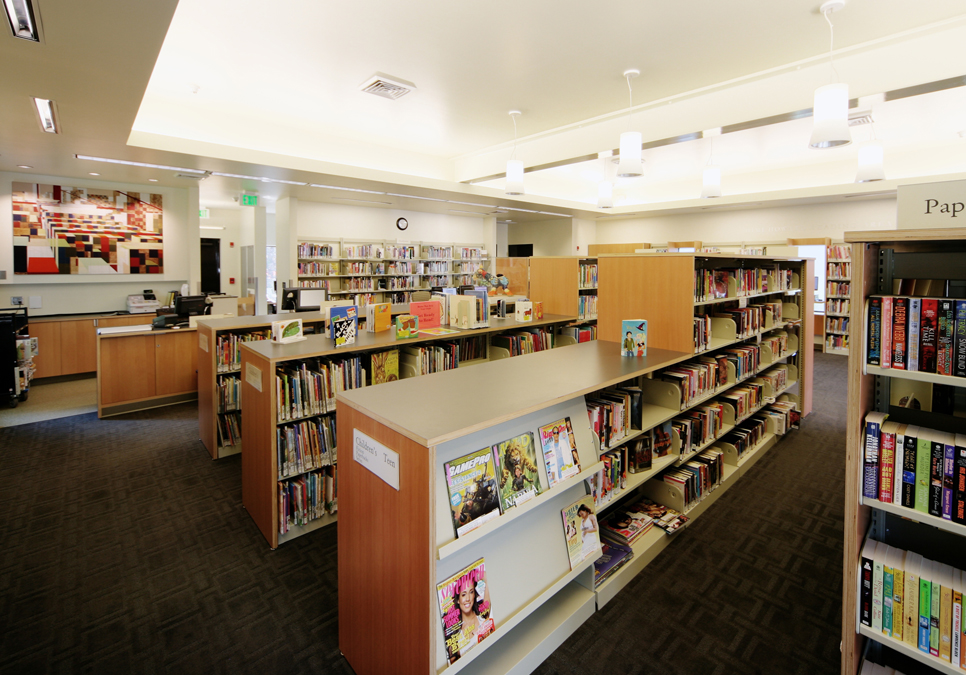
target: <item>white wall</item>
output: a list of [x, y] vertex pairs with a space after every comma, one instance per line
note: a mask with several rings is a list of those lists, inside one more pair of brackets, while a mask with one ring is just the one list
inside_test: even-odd
[[788, 238], [823, 237], [841, 241], [846, 231], [896, 229], [896, 198], [883, 199], [789, 206], [755, 209], [740, 209], [670, 215], [622, 220], [598, 220], [596, 231], [597, 243], [647, 242], [652, 244], [663, 244], [669, 241], [699, 240], [707, 244], [730, 243], [758, 243], [781, 242]]
[[[109, 183], [101, 181], [30, 174], [0, 172], [0, 269], [7, 272], [7, 278], [0, 281], [0, 306], [10, 306], [10, 296], [35, 296], [41, 296], [42, 309], [29, 311], [32, 316], [73, 313], [88, 313], [126, 310], [126, 299], [128, 294], [138, 294], [149, 288], [160, 294], [179, 289], [189, 278], [188, 232], [189, 228], [189, 202], [187, 189], [123, 183]], [[113, 276], [85, 275], [13, 275], [12, 182], [42, 183], [91, 188], [157, 193], [163, 196], [164, 220], [164, 272], [160, 275], [119, 275]]]
[[[485, 244], [491, 253], [495, 245], [485, 241], [483, 218], [456, 216], [446, 214], [428, 213], [322, 203], [299, 200], [297, 222], [299, 238], [316, 237], [323, 238], [372, 239], [450, 243]], [[399, 217], [405, 217], [409, 224], [407, 231], [397, 230], [395, 223]]]
[[511, 223], [508, 228], [508, 244], [533, 244], [533, 256], [568, 256], [574, 254], [574, 236], [572, 218], [523, 223]]
[[595, 221], [573, 218], [573, 229], [574, 255], [584, 256], [588, 255], [588, 249], [589, 245], [597, 243], [597, 226]]
[[[221, 292], [231, 295], [240, 295], [241, 283], [240, 253], [241, 215], [241, 209], [210, 209], [210, 218], [201, 220], [201, 227], [223, 227], [223, 230], [214, 230], [200, 229], [200, 238], [220, 239], [221, 277]], [[229, 282], [232, 278], [236, 281], [233, 285]]]

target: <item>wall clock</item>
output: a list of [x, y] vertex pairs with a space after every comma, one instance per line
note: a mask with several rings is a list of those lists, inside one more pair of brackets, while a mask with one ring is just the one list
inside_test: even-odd
[[407, 229], [409, 224], [407, 218], [399, 217], [396, 222], [396, 226], [399, 230], [404, 231]]

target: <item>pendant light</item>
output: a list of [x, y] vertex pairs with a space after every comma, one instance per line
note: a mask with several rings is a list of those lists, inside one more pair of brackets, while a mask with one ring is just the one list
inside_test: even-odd
[[[711, 151], [709, 156], [708, 165], [703, 169], [702, 178], [702, 189], [701, 198], [714, 198], [721, 197], [721, 174], [720, 167], [713, 165], [713, 137], [710, 137]], [[716, 131], [720, 134], [720, 129]], [[703, 133], [708, 134], [708, 132]]]
[[598, 158], [602, 164], [602, 179], [598, 186], [598, 208], [603, 209], [613, 208], [613, 192], [612, 171], [613, 163], [612, 159], [613, 153], [609, 150], [598, 153]]
[[[643, 175], [642, 156], [642, 134], [638, 131], [626, 131], [621, 134], [620, 138], [619, 163], [617, 173], [618, 177], [635, 177]], [[640, 75], [640, 71], [636, 69], [628, 69], [623, 74], [628, 84], [629, 98], [629, 112], [633, 108], [631, 79]]]
[[[849, 101], [848, 86], [845, 82], [833, 82], [815, 90], [813, 109], [813, 129], [809, 144], [811, 148], [828, 148], [837, 147], [851, 143], [851, 137], [848, 124], [848, 113]], [[844, 7], [844, 0], [828, 0], [821, 5], [820, 10], [829, 26], [830, 32], [830, 41], [829, 60], [834, 79], [838, 79], [838, 74], [833, 61], [834, 41], [834, 29], [829, 15], [833, 12], [840, 10]]]
[[859, 183], [885, 180], [884, 161], [884, 148], [881, 142], [876, 137], [874, 126], [874, 120], [870, 112], [870, 119], [871, 139], [859, 146], [857, 157], [858, 163], [855, 182]]
[[525, 194], [523, 181], [524, 169], [522, 161], [515, 159], [516, 148], [517, 144], [517, 129], [516, 118], [523, 113], [517, 110], [512, 110], [508, 113], [513, 121], [514, 131], [514, 143], [511, 158], [507, 161], [506, 170], [505, 194], [513, 196], [521, 195]]

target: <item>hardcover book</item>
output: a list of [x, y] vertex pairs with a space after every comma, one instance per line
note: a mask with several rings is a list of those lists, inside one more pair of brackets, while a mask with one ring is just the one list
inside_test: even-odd
[[955, 434], [946, 432], [942, 434], [942, 440], [944, 449], [943, 462], [942, 497], [942, 517], [947, 520], [951, 520], [954, 498], [954, 483], [956, 447]]
[[917, 468], [917, 454], [919, 427], [915, 426], [908, 426], [904, 436], [903, 462], [901, 468], [902, 474], [901, 505], [907, 508], [915, 509], [916, 472]]
[[869, 297], [869, 305], [867, 335], [867, 365], [879, 366], [881, 362], [881, 338], [882, 298], [877, 296]]
[[938, 319], [938, 301], [933, 298], [923, 298], [921, 302], [920, 333], [920, 349], [919, 368], [920, 372], [937, 373]]
[[932, 445], [932, 431], [928, 429], [921, 429], [917, 440], [916, 459], [915, 510], [925, 513], [929, 512]]
[[921, 302], [921, 298], [909, 298], [907, 354], [908, 354], [907, 369], [911, 371], [919, 371], [920, 334], [920, 324]]
[[456, 536], [461, 537], [500, 515], [500, 509], [494, 457], [492, 449], [488, 447], [458, 458], [444, 464], [444, 470]]
[[890, 296], [883, 296], [882, 301], [881, 342], [882, 342], [880, 367], [885, 368], [892, 368], [892, 349], [893, 331], [892, 327], [893, 313], [893, 302], [894, 298]]
[[580, 470], [579, 458], [570, 418], [566, 417], [550, 424], [540, 427], [538, 431], [547, 471], [549, 487], [578, 474]]
[[673, 441], [672, 430], [672, 423], [669, 421], [661, 425], [656, 426], [652, 429], [653, 441], [652, 439], [653, 457], [663, 457], [669, 454], [672, 448]]
[[952, 520], [957, 523], [966, 525], [966, 435], [956, 433], [955, 438], [954, 488], [952, 516]]
[[651, 470], [653, 461], [652, 448], [652, 441], [650, 433], [646, 433], [632, 443], [628, 444], [628, 471], [631, 473], [639, 473]]
[[942, 433], [933, 431], [930, 438], [931, 444], [930, 467], [929, 500], [929, 514], [938, 517], [942, 517], [943, 505], [943, 489], [945, 446]]
[[532, 322], [534, 318], [533, 305], [532, 301], [522, 300], [518, 300], [515, 304], [515, 320], [518, 322]]
[[495, 631], [495, 626], [486, 574], [485, 559], [481, 558], [455, 575], [437, 585], [437, 598], [442, 622], [444, 642], [448, 662], [452, 664]]
[[410, 314], [404, 314], [396, 317], [395, 322], [396, 332], [395, 339], [398, 340], [412, 339], [418, 336], [419, 328], [418, 318]]
[[272, 341], [279, 343], [287, 343], [299, 341], [303, 339], [303, 328], [301, 319], [277, 321], [272, 322]]
[[600, 552], [600, 539], [597, 518], [595, 514], [593, 496], [587, 495], [562, 510], [563, 524], [571, 570], [576, 569], [581, 563], [589, 558], [596, 559]]
[[966, 377], [966, 300], [955, 300], [955, 307], [954, 356], [953, 358], [954, 362], [953, 375], [960, 377]]
[[860, 567], [860, 622], [864, 625], [872, 627], [872, 596], [874, 559], [877, 542], [870, 538], [865, 541], [861, 554]]
[[330, 325], [331, 337], [335, 342], [335, 347], [344, 347], [354, 344], [356, 338], [358, 323], [358, 315], [356, 306], [330, 307]]
[[954, 305], [952, 300], [940, 299], [938, 303], [938, 310], [937, 359], [937, 373], [941, 375], [952, 375], [953, 362], [953, 342], [955, 325], [954, 316]]
[[879, 453], [879, 485], [878, 500], [887, 503], [892, 503], [892, 489], [894, 484], [893, 473], [895, 466], [895, 453], [896, 433], [898, 426], [895, 422], [886, 421], [881, 424], [880, 430]]
[[623, 320], [621, 332], [622, 339], [621, 348], [621, 352], [622, 356], [646, 356], [647, 350], [647, 320]]
[[887, 413], [871, 412], [866, 417], [866, 426], [864, 460], [863, 487], [863, 497], [874, 499], [879, 499], [878, 481], [879, 475], [879, 461], [881, 426], [887, 417]]
[[528, 501], [543, 491], [541, 483], [532, 433], [528, 432], [497, 444], [494, 448], [500, 487], [500, 498], [503, 511]]
[[907, 362], [907, 348], [908, 298], [900, 297], [893, 298], [893, 350], [892, 369], [905, 370]]
[[373, 385], [399, 380], [399, 351], [394, 349], [385, 352], [373, 353], [371, 356], [371, 376]]
[[390, 329], [392, 323], [391, 318], [391, 303], [371, 303], [366, 306], [367, 317], [366, 320], [366, 328], [367, 332], [382, 332]]

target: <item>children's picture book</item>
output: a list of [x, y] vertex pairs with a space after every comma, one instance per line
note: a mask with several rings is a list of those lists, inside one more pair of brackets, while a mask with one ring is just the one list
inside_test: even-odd
[[445, 580], [437, 585], [437, 596], [442, 624], [444, 641], [448, 662], [452, 664], [483, 640], [494, 632], [495, 626], [486, 574], [485, 559], [481, 558], [455, 575]]
[[497, 485], [494, 454], [491, 447], [487, 447], [443, 464], [450, 501], [451, 513], [457, 538], [465, 535], [490, 520], [500, 515], [499, 491]]
[[499, 477], [501, 507], [503, 511], [528, 501], [543, 491], [541, 483], [532, 433], [528, 432], [493, 446], [497, 465], [497, 473]]
[[529, 322], [533, 321], [533, 304], [531, 301], [523, 300], [517, 300], [515, 303], [515, 320], [518, 322]]
[[561, 511], [571, 569], [575, 569], [582, 562], [589, 558], [596, 559], [600, 552], [600, 544], [599, 529], [592, 495], [586, 495]]
[[342, 347], [354, 344], [358, 326], [358, 310], [356, 306], [342, 306], [332, 307], [329, 309], [330, 325], [330, 336], [335, 342], [335, 347]]
[[371, 356], [371, 363], [372, 385], [399, 380], [399, 351], [395, 349], [384, 352], [374, 353]]
[[421, 329], [426, 329], [439, 327], [441, 323], [442, 310], [440, 302], [435, 300], [420, 302], [411, 302], [409, 308], [410, 313], [418, 318], [418, 324]]
[[623, 320], [621, 333], [622, 337], [621, 350], [621, 355], [627, 357], [646, 356], [647, 346], [647, 320]]
[[285, 320], [272, 322], [272, 341], [282, 344], [304, 340], [303, 333], [302, 319], [294, 319], [292, 320]]
[[409, 314], [404, 314], [396, 317], [395, 321], [396, 331], [396, 339], [398, 340], [414, 338], [418, 336], [419, 328], [419, 321], [417, 317]]
[[533, 318], [536, 320], [542, 320], [544, 317], [543, 309], [543, 305], [541, 301], [533, 301]]
[[539, 435], [548, 477], [549, 487], [580, 473], [579, 458], [570, 418], [567, 417], [539, 428]]
[[451, 334], [455, 334], [459, 332], [459, 330], [440, 327], [436, 327], [432, 328], [420, 328], [418, 332], [425, 335], [442, 336]]
[[655, 427], [652, 431], [653, 436], [652, 447], [653, 457], [663, 457], [667, 455], [671, 452], [673, 440], [672, 433], [672, 423], [669, 421]]
[[390, 329], [392, 323], [391, 318], [391, 303], [371, 303], [366, 306], [367, 317], [366, 318], [366, 328], [367, 332], [382, 332]]

